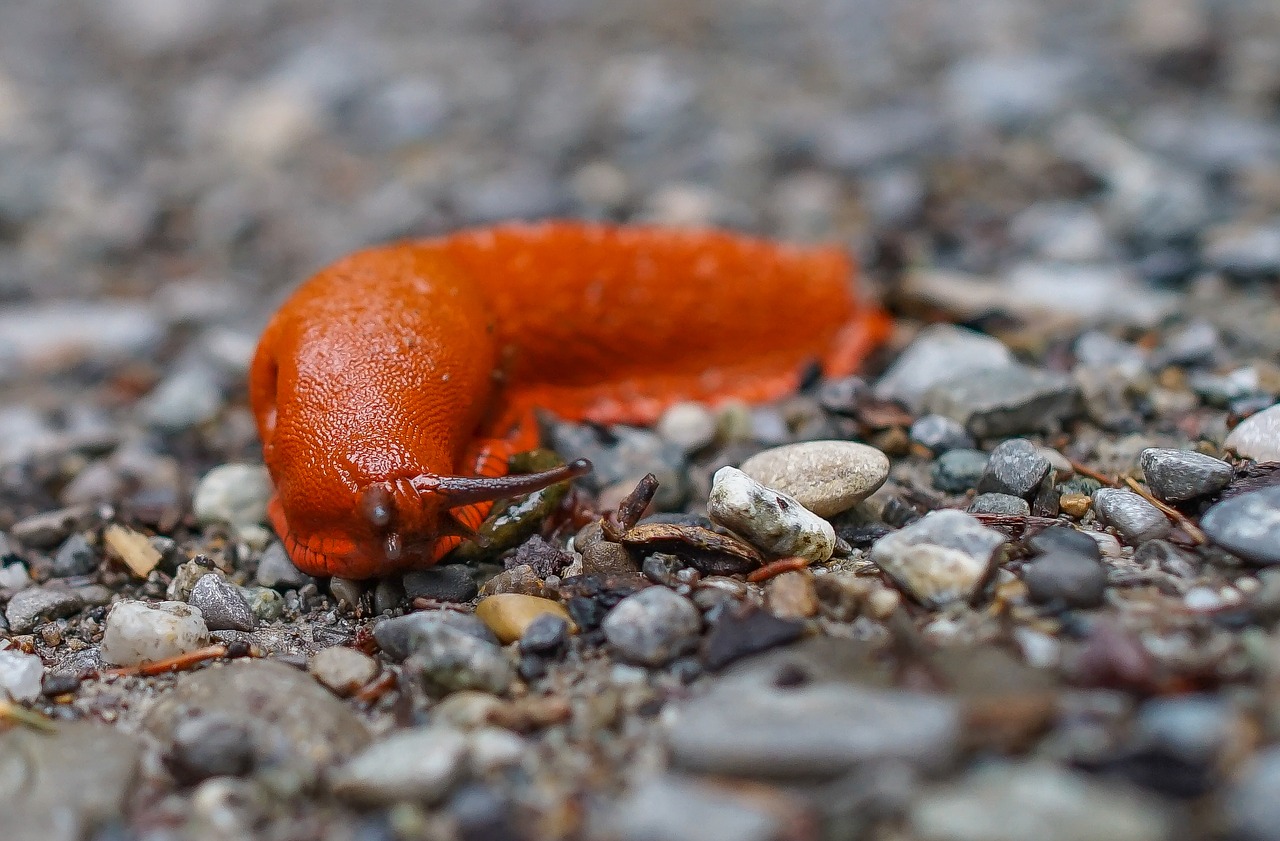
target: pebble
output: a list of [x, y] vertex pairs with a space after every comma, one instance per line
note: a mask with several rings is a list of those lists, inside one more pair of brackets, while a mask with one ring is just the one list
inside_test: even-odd
[[782, 817], [770, 811], [765, 803], [692, 777], [667, 775], [649, 777], [638, 783], [598, 819], [599, 825], [592, 834], [624, 841], [771, 841], [783, 835]]
[[814, 616], [818, 611], [818, 604], [813, 582], [813, 575], [807, 571], [790, 571], [777, 576], [769, 581], [765, 588], [765, 604], [771, 614], [782, 619], [802, 619]]
[[330, 595], [339, 608], [351, 610], [356, 609], [360, 604], [365, 591], [365, 582], [335, 576], [329, 579], [328, 588]]
[[100, 650], [103, 661], [115, 666], [129, 666], [156, 661], [188, 652], [208, 644], [209, 638], [208, 629], [198, 610], [184, 603], [166, 601], [151, 605], [141, 601], [127, 600], [116, 603], [108, 614]]
[[475, 613], [504, 645], [521, 639], [534, 621], [544, 615], [552, 615], [566, 622], [570, 621], [569, 613], [561, 603], [549, 599], [513, 593], [505, 593], [484, 598], [475, 606]]
[[1148, 487], [1153, 495], [1162, 500], [1174, 502], [1189, 500], [1215, 493], [1225, 487], [1233, 477], [1232, 467], [1223, 461], [1197, 452], [1149, 447], [1140, 454], [1140, 464]]
[[1029, 503], [1024, 499], [1004, 493], [983, 493], [974, 498], [967, 509], [968, 513], [975, 514], [990, 514], [1020, 516], [1026, 516], [1030, 514], [1031, 508]]
[[1043, 604], [1058, 604], [1073, 608], [1094, 608], [1102, 604], [1107, 583], [1107, 571], [1098, 560], [1071, 552], [1053, 551], [1034, 560], [1023, 568], [1022, 577], [1032, 601]]
[[410, 628], [409, 637], [410, 656], [405, 660], [405, 672], [419, 674], [429, 687], [450, 691], [465, 689], [477, 689], [496, 694], [503, 694], [516, 678], [515, 668], [498, 645], [442, 621], [431, 621]]
[[963, 425], [969, 433], [980, 439], [1053, 429], [1075, 415], [1079, 391], [1069, 375], [1012, 364], [1001, 368], [968, 373], [947, 379], [929, 389], [923, 400], [925, 410], [949, 417]]
[[600, 540], [590, 545], [582, 551], [582, 574], [607, 576], [616, 575], [633, 575], [637, 573], [635, 562], [626, 548], [619, 544], [604, 540]]
[[716, 472], [708, 502], [708, 515], [715, 522], [735, 532], [757, 547], [779, 557], [797, 556], [819, 563], [830, 559], [835, 547], [835, 532], [830, 524], [787, 495], [764, 487], [736, 468], [726, 466]]
[[1054, 526], [1042, 530], [1027, 541], [1028, 545], [1038, 554], [1046, 554], [1057, 551], [1065, 552], [1083, 556], [1101, 562], [1102, 554], [1098, 544], [1090, 535], [1073, 528], [1062, 526]]
[[985, 527], [972, 515], [954, 510], [932, 511], [917, 522], [879, 539], [871, 548], [870, 559], [919, 602], [934, 607], [969, 598], [988, 573], [995, 551], [1008, 540], [1002, 533]]
[[277, 541], [268, 546], [262, 553], [255, 576], [257, 583], [265, 587], [281, 590], [297, 589], [312, 581], [311, 577], [298, 569], [292, 562], [282, 544]]
[[419, 611], [377, 622], [373, 629], [374, 639], [382, 650], [395, 661], [402, 661], [412, 653], [416, 638], [425, 627], [437, 624], [444, 624], [468, 634], [482, 641], [496, 645], [499, 641], [483, 622], [474, 615], [451, 610], [436, 610], [432, 611]]
[[801, 620], [780, 618], [748, 601], [722, 610], [712, 623], [701, 648], [701, 660], [709, 671], [717, 671], [742, 658], [793, 642], [804, 634], [807, 625]]
[[525, 739], [509, 730], [495, 726], [481, 726], [467, 733], [468, 744], [467, 749], [470, 766], [475, 774], [482, 775], [519, 765], [530, 749], [529, 743]]
[[1059, 499], [1059, 505], [1062, 512], [1078, 520], [1086, 515], [1092, 506], [1092, 497], [1082, 493], [1063, 493]]
[[216, 419], [223, 404], [223, 397], [216, 372], [204, 363], [182, 366], [179, 370], [166, 377], [137, 405], [142, 421], [151, 427], [164, 432], [173, 433], [191, 429]]
[[686, 453], [693, 453], [709, 445], [715, 440], [717, 429], [716, 415], [706, 405], [695, 402], [680, 402], [669, 407], [658, 420], [654, 430], [663, 440], [678, 447]]
[[32, 584], [26, 564], [19, 562], [0, 566], [0, 587], [10, 590], [24, 590]]
[[367, 747], [336, 770], [330, 780], [331, 790], [340, 798], [366, 806], [386, 806], [401, 801], [439, 802], [453, 787], [465, 772], [467, 740], [462, 732], [448, 727], [430, 726], [399, 731]]
[[1031, 442], [1024, 439], [1010, 439], [999, 444], [992, 450], [983, 474], [977, 485], [979, 493], [997, 493], [1025, 499], [1033, 496], [1051, 469], [1050, 463]]
[[378, 662], [373, 658], [357, 650], [343, 646], [330, 646], [319, 651], [311, 658], [308, 667], [313, 676], [322, 684], [341, 697], [349, 697], [373, 680], [380, 668]]
[[551, 654], [562, 648], [568, 642], [571, 626], [571, 622], [553, 613], [547, 612], [535, 616], [527, 625], [519, 641], [520, 650], [524, 653], [543, 654]]
[[479, 593], [479, 588], [469, 568], [461, 564], [447, 564], [426, 569], [414, 571], [405, 574], [402, 579], [405, 596], [410, 600], [421, 597], [446, 602], [462, 603], [471, 601]]
[[174, 743], [182, 725], [196, 716], [216, 716], [224, 725], [249, 733], [243, 743], [251, 749], [255, 766], [272, 766], [276, 774], [290, 769], [310, 778], [366, 746], [370, 737], [360, 717], [309, 675], [293, 667], [268, 660], [237, 660], [178, 676], [172, 690], [155, 702], [143, 720], [143, 727], [163, 743]]
[[236, 527], [257, 525], [266, 521], [266, 509], [274, 489], [265, 466], [233, 463], [214, 468], [199, 481], [193, 496], [192, 507], [197, 521], [203, 525], [225, 523]]
[[1113, 527], [1131, 545], [1166, 536], [1172, 528], [1167, 518], [1160, 510], [1132, 491], [1113, 488], [1101, 488], [1093, 494], [1093, 507], [1102, 522]]
[[52, 572], [54, 577], [64, 578], [90, 574], [98, 565], [98, 554], [89, 544], [83, 535], [75, 533], [65, 540], [53, 557]]
[[10, 630], [16, 634], [30, 633], [40, 623], [72, 615], [83, 606], [83, 598], [73, 591], [48, 587], [30, 587], [14, 594], [6, 607], [5, 614]]
[[1280, 403], [1254, 414], [1239, 423], [1227, 436], [1224, 442], [1224, 447], [1242, 457], [1261, 462], [1280, 461]]
[[248, 729], [222, 715], [197, 714], [178, 723], [173, 731], [171, 748], [164, 758], [165, 766], [181, 784], [191, 785], [212, 777], [238, 777], [250, 772], [254, 765], [254, 754]]
[[897, 401], [916, 413], [924, 408], [926, 393], [936, 385], [961, 378], [976, 371], [1004, 368], [1015, 364], [1012, 354], [1001, 342], [987, 335], [951, 325], [933, 325], [922, 330], [885, 373], [875, 384], [874, 393], [880, 399]]
[[0, 697], [7, 696], [10, 700], [20, 702], [32, 701], [40, 697], [42, 690], [42, 683], [44, 675], [44, 667], [39, 656], [8, 649], [0, 649]]
[[975, 487], [986, 471], [989, 455], [981, 451], [968, 449], [955, 449], [942, 454], [934, 463], [931, 472], [932, 482], [937, 489], [947, 493], [958, 494], [963, 493]]
[[1105, 838], [1109, 841], [1164, 841], [1173, 833], [1173, 821], [1157, 806], [1106, 781], [1043, 763], [991, 762], [969, 772], [956, 781], [928, 792], [910, 808], [909, 827], [910, 836], [927, 841], [1022, 841], [1033, 838], [1043, 841], [1083, 841]]
[[609, 642], [623, 659], [648, 666], [662, 666], [676, 657], [689, 651], [696, 645], [702, 625], [701, 616], [696, 606], [688, 599], [664, 587], [652, 586], [623, 599], [606, 615], [601, 626]]
[[92, 359], [97, 364], [145, 356], [164, 335], [164, 328], [152, 308], [135, 302], [103, 303], [76, 302], [64, 299], [30, 306], [8, 305], [0, 314], [0, 357], [7, 366], [37, 368], [42, 371], [65, 370], [86, 359]]
[[954, 700], [941, 696], [830, 682], [819, 682], [783, 687], [776, 686], [777, 665], [742, 670], [722, 677], [706, 693], [673, 710], [667, 736], [673, 766], [691, 772], [749, 778], [786, 779], [834, 778], [867, 763], [895, 760], [926, 768], [944, 767], [958, 750], [961, 727], [960, 712]]
[[1147, 781], [1174, 794], [1194, 796], [1205, 792], [1225, 760], [1229, 761], [1228, 753], [1238, 747], [1244, 735], [1244, 723], [1226, 698], [1192, 694], [1178, 697], [1156, 698], [1145, 702], [1135, 717], [1131, 737], [1132, 747], [1153, 760], [1156, 768], [1162, 763], [1173, 764], [1176, 768]]
[[1280, 486], [1237, 495], [1211, 506], [1200, 519], [1200, 526], [1212, 543], [1252, 563], [1265, 565], [1280, 564]]
[[479, 592], [482, 597], [487, 597], [500, 594], [513, 593], [541, 597], [546, 591], [545, 583], [530, 564], [522, 564], [505, 570], [484, 583]]
[[657, 510], [677, 510], [687, 493], [686, 460], [683, 448], [664, 440], [652, 431], [623, 426], [613, 427], [607, 439], [591, 426], [566, 423], [554, 423], [549, 430], [549, 440], [553, 449], [567, 460], [585, 457], [594, 465], [593, 473], [577, 481], [594, 492], [618, 484], [634, 486], [637, 480], [652, 472], [659, 481], [659, 489], [654, 501]]
[[257, 627], [258, 618], [238, 588], [217, 573], [201, 576], [191, 589], [188, 603], [200, 611], [208, 630], [225, 630], [250, 631]]
[[0, 734], [0, 755], [4, 773], [4, 836], [10, 840], [72, 841], [101, 835], [102, 825], [117, 821], [127, 810], [142, 771], [143, 740], [118, 728], [85, 721], [59, 722], [52, 733], [19, 726]]
[[950, 418], [935, 414], [926, 414], [914, 421], [908, 433], [912, 441], [921, 445], [932, 451], [937, 456], [953, 450], [970, 449], [975, 447], [974, 439], [961, 424]]
[[890, 463], [884, 453], [868, 445], [847, 441], [810, 441], [768, 449], [746, 460], [741, 466], [741, 471], [765, 487], [786, 494], [820, 517], [831, 517], [852, 507], [879, 489], [888, 478]]

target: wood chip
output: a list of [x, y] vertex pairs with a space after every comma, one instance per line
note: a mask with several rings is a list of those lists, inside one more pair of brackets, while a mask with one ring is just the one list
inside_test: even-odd
[[146, 579], [159, 563], [162, 557], [160, 552], [151, 545], [146, 535], [116, 524], [107, 527], [104, 533], [104, 541], [110, 553], [121, 561], [140, 579]]

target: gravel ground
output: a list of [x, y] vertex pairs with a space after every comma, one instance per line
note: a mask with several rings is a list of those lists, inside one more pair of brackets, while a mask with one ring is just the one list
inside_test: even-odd
[[[0, 700], [0, 832], [6, 839], [554, 839], [714, 841], [1280, 838], [1280, 437], [1280, 7], [1270, 0], [734, 2], [178, 0], [6, 0], [0, 15]], [[862, 258], [864, 290], [894, 312], [896, 333], [858, 379], [819, 383], [772, 405], [674, 408], [655, 429], [598, 430], [548, 419], [543, 439], [564, 458], [591, 457], [596, 473], [504, 511], [489, 548], [465, 547], [465, 561], [368, 585], [300, 574], [262, 520], [268, 493], [244, 381], [259, 329], [293, 283], [360, 245], [506, 219], [551, 216], [727, 227], [794, 240], [842, 242]], [[657, 477], [656, 516], [604, 521], [648, 472]], [[150, 675], [145, 662], [185, 655], [179, 670]], [[777, 503], [779, 490], [820, 514]]]

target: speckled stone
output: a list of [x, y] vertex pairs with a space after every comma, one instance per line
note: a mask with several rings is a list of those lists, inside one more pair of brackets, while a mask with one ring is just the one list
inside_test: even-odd
[[930, 513], [916, 523], [880, 538], [872, 547], [869, 558], [918, 601], [928, 606], [937, 607], [969, 597], [988, 573], [994, 552], [1009, 539], [1001, 533], [985, 527], [972, 515], [954, 510], [938, 510]]
[[1184, 501], [1215, 493], [1223, 488], [1231, 481], [1233, 474], [1231, 466], [1221, 460], [1200, 453], [1175, 449], [1149, 448], [1140, 453], [1140, 462], [1147, 485], [1153, 495], [1164, 501]]
[[1239, 456], [1261, 462], [1280, 461], [1280, 403], [1246, 418], [1231, 431], [1225, 440], [1224, 445], [1227, 449], [1236, 452]]
[[364, 805], [390, 805], [400, 801], [416, 801], [435, 802], [441, 799], [459, 779], [464, 770], [467, 742], [465, 735], [452, 728], [434, 726], [394, 732], [382, 740], [369, 746], [334, 772], [330, 786], [337, 797]]
[[1206, 535], [1214, 544], [1256, 564], [1280, 564], [1280, 487], [1271, 487], [1230, 498], [1214, 505], [1201, 518], [1200, 524]]
[[1166, 536], [1172, 528], [1166, 516], [1150, 503], [1134, 492], [1115, 488], [1101, 488], [1093, 494], [1093, 508], [1104, 523], [1113, 527], [1131, 545]]
[[645, 665], [659, 666], [690, 650], [696, 645], [701, 627], [701, 614], [690, 600], [664, 587], [654, 586], [622, 599], [607, 615], [601, 625], [610, 643], [624, 659]]
[[761, 452], [742, 463], [741, 470], [762, 485], [789, 495], [821, 517], [831, 517], [856, 505], [881, 487], [888, 477], [890, 464], [884, 453], [868, 445], [846, 441], [812, 441], [777, 447]]
[[1002, 442], [992, 450], [983, 474], [977, 485], [979, 493], [1001, 493], [1024, 499], [1034, 495], [1051, 468], [1049, 460], [1043, 456], [1032, 443], [1024, 439], [1013, 439]]
[[973, 499], [967, 509], [970, 514], [991, 514], [1021, 516], [1030, 515], [1030, 504], [1024, 499], [1004, 493], [983, 493]]
[[834, 528], [828, 522], [802, 506], [799, 502], [785, 494], [765, 487], [734, 467], [724, 467], [716, 472], [708, 503], [708, 515], [715, 522], [733, 531], [757, 547], [777, 556], [797, 556], [821, 563], [831, 557], [835, 546]]

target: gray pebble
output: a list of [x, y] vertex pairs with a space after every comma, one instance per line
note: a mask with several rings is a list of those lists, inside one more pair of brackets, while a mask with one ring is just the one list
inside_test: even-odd
[[831, 517], [856, 505], [881, 487], [888, 477], [890, 464], [884, 453], [868, 445], [846, 441], [811, 441], [772, 448], [758, 453], [742, 463], [741, 470], [760, 484], [788, 495], [821, 517]]
[[1044, 555], [1029, 563], [1023, 568], [1022, 577], [1032, 601], [1044, 604], [1060, 604], [1073, 608], [1093, 608], [1102, 604], [1107, 582], [1106, 570], [1098, 560], [1069, 552], [1055, 551]]
[[444, 624], [496, 646], [499, 642], [491, 630], [478, 618], [472, 614], [449, 610], [420, 611], [378, 622], [373, 630], [375, 640], [386, 654], [396, 661], [402, 661], [413, 652], [418, 637], [426, 627], [437, 624]]
[[539, 615], [527, 626], [519, 641], [520, 650], [525, 653], [546, 654], [554, 652], [562, 647], [568, 641], [569, 631], [569, 623], [560, 616], [547, 612]]
[[707, 505], [708, 515], [712, 521], [733, 531], [757, 547], [778, 557], [797, 556], [821, 563], [831, 557], [835, 547], [834, 529], [829, 522], [818, 516], [784, 493], [767, 488], [735, 468], [727, 466], [716, 471]]
[[331, 788], [338, 797], [364, 805], [391, 805], [400, 801], [419, 801], [433, 803], [443, 798], [463, 774], [467, 747], [466, 737], [459, 730], [438, 726], [397, 731], [368, 747], [334, 772], [331, 779]]
[[1205, 695], [1187, 695], [1179, 697], [1155, 698], [1144, 703], [1135, 718], [1132, 737], [1134, 747], [1180, 763], [1182, 767], [1207, 771], [1218, 767], [1238, 736], [1239, 719], [1230, 702], [1224, 698]]
[[495, 694], [504, 693], [516, 677], [515, 668], [499, 646], [445, 622], [423, 622], [411, 628], [409, 634], [409, 647], [412, 652], [405, 662], [406, 673], [419, 675], [429, 689], [449, 691], [476, 689]]
[[190, 785], [215, 776], [242, 776], [253, 769], [255, 758], [249, 730], [233, 718], [216, 714], [199, 714], [177, 723], [173, 730], [170, 750], [164, 758], [166, 766], [180, 783]]
[[1097, 542], [1088, 534], [1066, 526], [1055, 526], [1042, 530], [1027, 541], [1028, 545], [1038, 554], [1046, 554], [1057, 551], [1068, 552], [1101, 561], [1102, 555]]
[[1280, 563], [1280, 487], [1272, 487], [1239, 495], [1215, 504], [1201, 518], [1200, 525], [1208, 538], [1216, 545], [1253, 563], [1266, 565]]
[[1011, 439], [1000, 444], [992, 451], [983, 474], [977, 485], [979, 493], [1001, 493], [1024, 499], [1033, 496], [1051, 468], [1050, 463], [1031, 442], [1024, 439]]
[[934, 486], [943, 492], [955, 494], [963, 493], [975, 487], [986, 471], [989, 456], [982, 451], [967, 449], [956, 449], [944, 453], [935, 461], [931, 471], [931, 476]]
[[212, 573], [203, 576], [197, 581], [191, 591], [188, 603], [200, 611], [209, 630], [227, 630], [250, 631], [257, 627], [257, 617], [237, 587], [227, 581], [220, 574]]
[[654, 429], [663, 440], [679, 447], [684, 453], [693, 453], [707, 446], [716, 438], [717, 424], [714, 413], [704, 404], [693, 402], [681, 402], [673, 405], [666, 410], [656, 424]]
[[79, 610], [83, 605], [83, 599], [76, 592], [48, 587], [33, 587], [19, 591], [11, 598], [4, 612], [10, 629], [14, 634], [25, 634], [31, 632], [37, 625], [50, 620], [69, 616]]
[[1225, 487], [1232, 480], [1233, 472], [1231, 466], [1221, 460], [1199, 453], [1174, 449], [1148, 448], [1141, 453], [1140, 462], [1147, 485], [1154, 496], [1165, 501], [1183, 501], [1213, 494]]
[[612, 428], [612, 437], [605, 441], [592, 427], [568, 423], [555, 423], [549, 431], [551, 447], [568, 460], [585, 457], [593, 463], [593, 472], [579, 481], [594, 491], [623, 482], [633, 484], [651, 471], [660, 482], [655, 504], [658, 510], [675, 510], [687, 495], [686, 461], [683, 448], [664, 440], [649, 430], [621, 426]]
[[1276, 405], [1248, 417], [1235, 427], [1225, 439], [1224, 446], [1244, 458], [1248, 458], [1260, 462], [1280, 461], [1280, 405]]
[[987, 574], [996, 550], [1009, 539], [1001, 533], [985, 527], [969, 514], [954, 510], [932, 511], [917, 522], [877, 540], [870, 550], [870, 559], [918, 601], [927, 606], [937, 607], [969, 597]]
[[1078, 389], [1069, 375], [1017, 365], [1002, 368], [975, 372], [949, 379], [931, 388], [924, 398], [924, 406], [928, 411], [949, 417], [960, 423], [978, 439], [1053, 429], [1077, 413]]
[[967, 512], [973, 514], [990, 514], [1020, 516], [1029, 515], [1031, 510], [1030, 504], [1024, 499], [1004, 493], [983, 493], [974, 498], [968, 507]]
[[1112, 488], [1101, 488], [1093, 494], [1093, 507], [1102, 522], [1113, 527], [1131, 545], [1166, 536], [1172, 530], [1169, 521], [1161, 511], [1137, 494], [1128, 490]]
[[616, 838], [620, 841], [771, 841], [781, 835], [781, 818], [748, 798], [734, 794], [691, 777], [670, 775], [649, 778], [639, 783], [600, 817], [600, 825], [593, 835]]
[[1013, 356], [1003, 344], [990, 336], [950, 325], [934, 325], [922, 330], [875, 385], [875, 395], [881, 399], [896, 401], [916, 412], [924, 407], [926, 393], [936, 385], [961, 378], [976, 371], [1003, 368], [1014, 364]]
[[909, 435], [911, 440], [927, 448], [936, 454], [940, 455], [952, 450], [971, 449], [975, 447], [974, 439], [961, 424], [950, 418], [935, 414], [928, 414], [917, 419], [910, 428]]
[[624, 659], [649, 666], [661, 666], [696, 646], [701, 627], [701, 616], [695, 605], [688, 599], [664, 587], [655, 585], [623, 599], [608, 613], [601, 626], [611, 644]]
[[251, 526], [265, 522], [267, 506], [273, 492], [271, 480], [264, 466], [249, 464], [225, 464], [213, 469], [202, 478], [196, 488], [192, 501], [193, 513], [201, 524], [227, 523], [236, 526]]
[[420, 597], [448, 602], [468, 602], [476, 596], [479, 588], [468, 567], [460, 564], [448, 564], [407, 573], [402, 578], [405, 596], [411, 600]]
[[1224, 797], [1223, 808], [1224, 819], [1233, 841], [1275, 841], [1280, 838], [1280, 799], [1275, 795], [1280, 789], [1280, 747], [1273, 746], [1259, 751], [1237, 772]]
[[149, 426], [167, 432], [177, 432], [193, 428], [216, 418], [223, 404], [223, 397], [217, 374], [205, 364], [187, 365], [162, 380], [138, 405], [142, 420]]
[[70, 536], [59, 548], [53, 557], [52, 574], [60, 578], [86, 575], [96, 569], [98, 562], [97, 552], [89, 544], [83, 535], [77, 533]]
[[267, 547], [262, 553], [255, 576], [258, 584], [281, 591], [300, 588], [313, 580], [310, 576], [298, 569], [292, 562], [282, 544], [277, 541]]
[[334, 576], [329, 581], [329, 591], [331, 596], [340, 608], [353, 609], [359, 605], [365, 591], [365, 587], [363, 582]]
[[309, 669], [317, 680], [340, 696], [345, 697], [353, 694], [372, 680], [379, 670], [378, 662], [371, 657], [357, 650], [341, 646], [330, 646], [319, 651], [313, 656], [309, 664]]

